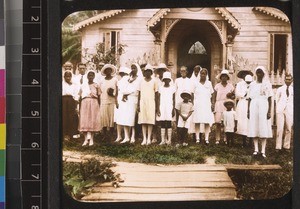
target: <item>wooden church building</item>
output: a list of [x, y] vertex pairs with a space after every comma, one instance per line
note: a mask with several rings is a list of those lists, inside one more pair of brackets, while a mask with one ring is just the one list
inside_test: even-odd
[[95, 46], [102, 42], [106, 51], [114, 47], [124, 46], [122, 52], [115, 51], [119, 66], [130, 66], [132, 62], [149, 63], [155, 66], [162, 62], [167, 64], [174, 78], [183, 64], [188, 67], [190, 74], [196, 64], [208, 69], [212, 83], [216, 83], [215, 77], [225, 67], [230, 70], [233, 76], [241, 69], [253, 70], [258, 64], [267, 67], [273, 84], [279, 84], [283, 82], [284, 71], [292, 73], [292, 42], [290, 21], [284, 13], [277, 9], [268, 7], [219, 7], [215, 8], [175, 8], [153, 9], [115, 10], [110, 10], [76, 24], [73, 29], [82, 34], [82, 56], [88, 53], [93, 54], [96, 50]]

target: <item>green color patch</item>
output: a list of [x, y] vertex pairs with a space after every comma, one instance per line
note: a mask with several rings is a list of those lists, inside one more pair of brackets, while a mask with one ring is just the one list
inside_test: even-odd
[[6, 151], [4, 150], [0, 150], [0, 176], [5, 176], [5, 169], [6, 155]]

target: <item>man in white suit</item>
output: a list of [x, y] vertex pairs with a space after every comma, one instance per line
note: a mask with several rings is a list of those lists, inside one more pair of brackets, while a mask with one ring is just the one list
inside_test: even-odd
[[[285, 78], [285, 84], [279, 88], [278, 89], [276, 93], [276, 119], [277, 125], [276, 146], [276, 150], [280, 150], [283, 148], [282, 147], [287, 150], [291, 149], [290, 148], [291, 139], [291, 135], [293, 123], [293, 95], [294, 97], [293, 86], [290, 84], [294, 81], [292, 75], [288, 74], [287, 74]], [[283, 141], [283, 134], [285, 128], [285, 136]]]

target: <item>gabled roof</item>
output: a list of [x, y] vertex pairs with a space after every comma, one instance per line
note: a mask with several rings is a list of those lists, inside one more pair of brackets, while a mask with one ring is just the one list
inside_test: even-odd
[[147, 28], [150, 29], [148, 28], [153, 27], [166, 15], [167, 15], [168, 12], [170, 12], [170, 9], [168, 8], [164, 9], [161, 9], [156, 12], [147, 22]]
[[[214, 9], [230, 24], [230, 26], [237, 30], [240, 30], [241, 26], [241, 25], [235, 17], [224, 7], [219, 7]], [[164, 9], [161, 9], [154, 14], [152, 18], [151, 18], [147, 21], [147, 25], [148, 29], [155, 26], [158, 22], [159, 23], [162, 18], [168, 14], [171, 10], [168, 8]]]
[[254, 10], [256, 10], [265, 14], [269, 15], [285, 22], [290, 22], [287, 16], [281, 11], [275, 8], [267, 7], [254, 7]]
[[225, 7], [216, 7], [215, 9], [231, 26], [232, 27], [237, 30], [239, 31], [241, 29], [241, 25], [238, 21], [233, 15], [233, 14], [228, 11]]
[[73, 30], [79, 30], [87, 26], [103, 20], [106, 19], [107, 19], [120, 13], [126, 10], [110, 10], [108, 11], [107, 11], [95, 16], [80, 22], [75, 25], [74, 24]]

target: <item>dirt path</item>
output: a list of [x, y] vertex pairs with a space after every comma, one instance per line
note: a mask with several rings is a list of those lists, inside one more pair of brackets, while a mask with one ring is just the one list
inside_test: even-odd
[[[164, 165], [150, 165], [138, 163], [116, 162], [116, 167], [112, 168], [115, 172], [120, 174], [123, 181], [113, 187], [112, 183], [108, 183], [95, 186], [92, 193], [82, 198], [85, 201], [103, 201], [107, 202], [134, 201], [165, 201], [212, 200], [231, 200], [235, 199], [236, 195], [235, 187], [230, 178], [225, 167], [214, 163], [214, 158], [208, 158], [205, 164]], [[94, 157], [92, 156], [83, 156], [79, 153], [69, 152], [63, 152], [64, 159], [68, 161], [75, 161], [79, 162], [87, 158]]]

